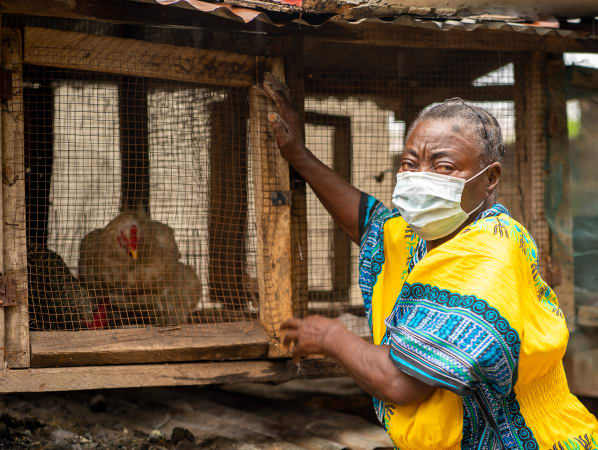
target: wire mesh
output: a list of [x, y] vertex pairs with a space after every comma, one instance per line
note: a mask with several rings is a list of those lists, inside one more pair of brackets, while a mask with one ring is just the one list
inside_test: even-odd
[[[520, 208], [519, 183], [515, 153], [515, 112], [513, 98], [513, 63], [504, 54], [488, 52], [334, 45], [318, 47], [316, 42], [306, 42], [306, 65], [306, 144], [315, 155], [362, 191], [374, 196], [392, 208], [391, 198], [407, 128], [421, 110], [453, 97], [460, 97], [491, 112], [500, 122], [507, 152], [503, 163], [504, 171], [497, 199], [514, 211], [516, 219]], [[369, 328], [364, 313], [358, 281], [358, 248], [334, 223], [309, 187], [307, 197], [308, 245], [308, 311], [342, 319], [349, 329], [363, 336], [369, 336]]]
[[[573, 242], [574, 286], [575, 307], [598, 307], [598, 277], [596, 270], [598, 263], [598, 202], [594, 199], [598, 188], [598, 181], [595, 175], [595, 169], [598, 162], [598, 153], [595, 146], [597, 135], [595, 123], [598, 116], [598, 54], [588, 54], [570, 53], [564, 55], [565, 63], [574, 67], [568, 67], [567, 81], [568, 98], [566, 108], [570, 150], [571, 182], [570, 201], [573, 226], [571, 238]], [[562, 195], [563, 185], [554, 183], [551, 187], [558, 195]], [[549, 218], [552, 227], [557, 226], [552, 213]], [[594, 325], [580, 318], [580, 325]], [[555, 234], [564, 232], [559, 229], [554, 230]], [[575, 82], [583, 78], [583, 83]]]
[[[85, 71], [95, 63], [82, 57], [78, 61], [81, 70], [25, 65], [24, 70], [25, 146], [25, 169], [30, 319], [30, 330], [79, 330], [252, 321], [257, 320], [259, 295], [255, 282], [256, 264], [255, 213], [248, 207], [248, 110], [247, 89], [152, 79], [150, 63], [147, 78], [116, 75], [126, 58], [112, 58], [115, 74]], [[42, 47], [35, 49], [51, 57], [54, 51]], [[73, 51], [74, 60], [81, 53]]]

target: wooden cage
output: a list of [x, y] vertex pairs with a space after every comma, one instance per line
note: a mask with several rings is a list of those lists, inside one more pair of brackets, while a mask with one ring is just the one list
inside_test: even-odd
[[[547, 177], [559, 177], [565, 193], [568, 188], [568, 151], [562, 55], [563, 51], [598, 51], [598, 44], [568, 38], [492, 30], [438, 31], [382, 23], [344, 26], [334, 24], [318, 29], [235, 23], [186, 11], [128, 2], [94, 11], [47, 7], [46, 2], [34, 2], [39, 9], [32, 13], [15, 1], [3, 6], [2, 45], [2, 225], [0, 332], [1, 392], [65, 390], [141, 386], [188, 385], [244, 381], [282, 381], [297, 377], [315, 377], [342, 373], [328, 361], [314, 357], [295, 367], [281, 343], [280, 324], [288, 318], [313, 313], [344, 315], [349, 327], [367, 337], [357, 299], [356, 247], [316, 209], [314, 195], [281, 157], [268, 127], [267, 114], [273, 107], [258, 88], [267, 70], [286, 80], [305, 120], [307, 144], [339, 173], [375, 195], [389, 195], [403, 133], [422, 108], [450, 97], [500, 104], [511, 136], [500, 200], [527, 226], [538, 243], [545, 278], [556, 290], [566, 316], [574, 318], [571, 244], [571, 210], [565, 195], [555, 209], [561, 235], [550, 230], [544, 211]], [[98, 329], [38, 329], [30, 325], [32, 278], [27, 249], [40, 245], [57, 250], [70, 222], [60, 222], [65, 214], [93, 215], [89, 210], [70, 212], [82, 188], [91, 159], [81, 162], [81, 174], [72, 168], [87, 154], [86, 143], [100, 135], [111, 143], [93, 148], [98, 161], [107, 147], [116, 148], [119, 169], [106, 171], [101, 182], [116, 175], [119, 187], [112, 193], [110, 214], [96, 217], [96, 227], [108, 222], [117, 212], [141, 206], [155, 218], [163, 208], [174, 208], [192, 193], [192, 185], [203, 182], [202, 199], [191, 202], [200, 232], [189, 234], [189, 242], [198, 242], [200, 257], [188, 250], [187, 264], [193, 265], [202, 283], [202, 307], [195, 322]], [[107, 126], [92, 121], [116, 121], [104, 115], [80, 122], [81, 109], [63, 113], [59, 101], [83, 104], [77, 98], [87, 95], [97, 99], [118, 98], [102, 107], [118, 119], [117, 131], [105, 137]], [[173, 148], [205, 145], [200, 161], [184, 158], [156, 182], [159, 156], [178, 158]], [[156, 126], [182, 133], [194, 127], [205, 133], [178, 144], [170, 134], [156, 145]], [[192, 116], [197, 92], [209, 92], [211, 102], [199, 116]], [[507, 66], [513, 78], [503, 83], [485, 82], [482, 78]], [[171, 219], [180, 243], [195, 219]], [[85, 93], [78, 83], [110, 83], [110, 89]], [[182, 187], [189, 166], [194, 166], [199, 178]], [[156, 91], [170, 101], [155, 113]], [[78, 254], [74, 251], [61, 254], [70, 267]], [[190, 113], [174, 117], [184, 101]], [[89, 138], [63, 140], [64, 134]], [[166, 185], [160, 199], [152, 193]], [[93, 204], [104, 204], [99, 193]]]

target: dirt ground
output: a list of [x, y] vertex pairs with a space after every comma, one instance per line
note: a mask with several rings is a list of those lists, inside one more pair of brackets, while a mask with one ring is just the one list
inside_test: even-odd
[[280, 385], [246, 384], [188, 388], [163, 388], [0, 395], [0, 449], [176, 449], [270, 449], [291, 450], [310, 449], [335, 450], [346, 449], [367, 450], [393, 448], [374, 415], [370, 398], [348, 378], [315, 380], [298, 380]]

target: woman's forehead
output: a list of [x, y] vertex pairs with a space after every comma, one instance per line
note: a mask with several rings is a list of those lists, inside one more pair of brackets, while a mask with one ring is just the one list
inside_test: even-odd
[[475, 157], [479, 157], [481, 151], [479, 139], [476, 133], [468, 123], [462, 120], [456, 119], [425, 119], [416, 125], [408, 137], [406, 143], [406, 149], [411, 149], [417, 152], [425, 151], [429, 151], [440, 148], [445, 149], [451, 149], [457, 153], [463, 153], [463, 156]]

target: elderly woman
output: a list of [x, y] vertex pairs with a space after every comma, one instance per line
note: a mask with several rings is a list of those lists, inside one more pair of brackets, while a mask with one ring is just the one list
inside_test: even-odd
[[538, 269], [538, 251], [530, 234], [495, 199], [504, 151], [500, 127], [490, 112], [454, 98], [421, 113], [409, 130], [392, 200], [397, 209], [390, 210], [373, 197], [357, 190], [319, 161], [304, 145], [298, 116], [291, 106], [288, 88], [268, 73], [263, 87], [276, 104], [279, 112], [268, 115], [282, 155], [304, 177], [337, 223], [360, 247], [360, 285], [374, 341], [371, 345], [345, 329], [340, 321], [318, 316], [291, 319], [284, 324], [287, 342], [292, 342], [295, 359], [307, 354], [322, 353], [336, 360], [374, 399], [375, 411], [396, 446], [402, 449], [525, 449], [598, 448], [598, 422], [569, 391], [562, 363], [569, 334], [554, 291], [541, 279]]

